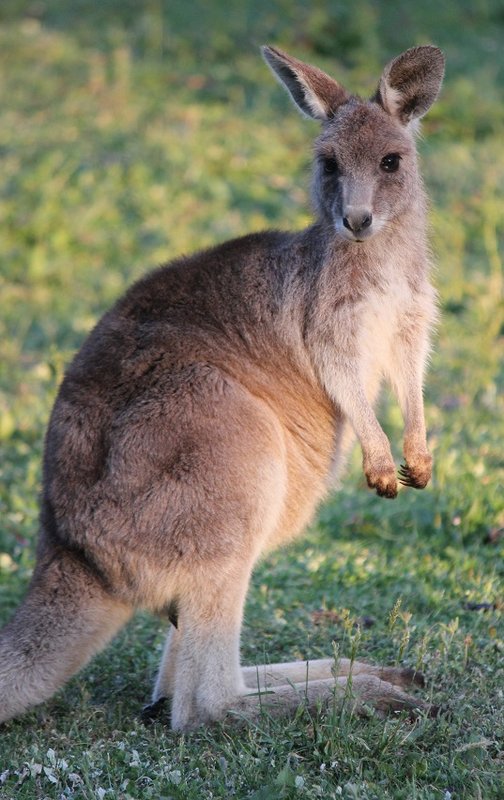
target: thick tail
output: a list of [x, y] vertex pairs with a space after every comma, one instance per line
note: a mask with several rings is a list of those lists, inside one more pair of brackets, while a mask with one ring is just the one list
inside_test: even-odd
[[49, 698], [97, 652], [103, 647], [127, 620], [131, 614], [130, 607], [115, 599], [104, 590], [97, 576], [76, 557], [65, 551], [57, 551], [39, 561], [26, 597], [12, 619], [0, 632], [0, 723], [18, 715], [33, 706]]

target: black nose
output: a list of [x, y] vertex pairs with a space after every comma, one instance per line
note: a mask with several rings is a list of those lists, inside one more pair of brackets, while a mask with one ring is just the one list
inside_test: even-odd
[[371, 212], [365, 211], [359, 211], [359, 212], [347, 214], [343, 219], [343, 226], [355, 234], [356, 234], [370, 227], [372, 223], [372, 216]]

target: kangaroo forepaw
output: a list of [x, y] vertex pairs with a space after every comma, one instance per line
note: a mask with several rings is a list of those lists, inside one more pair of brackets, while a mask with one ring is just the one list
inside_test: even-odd
[[375, 469], [371, 468], [366, 471], [366, 478], [369, 487], [375, 489], [377, 494], [380, 496], [392, 499], [397, 496], [398, 488], [397, 478], [395, 472], [395, 468], [393, 465], [390, 467]]
[[432, 468], [432, 458], [428, 453], [413, 462], [409, 461], [405, 464], [401, 465], [398, 472], [399, 476], [399, 482], [405, 486], [417, 489], [421, 489], [425, 488], [431, 478]]

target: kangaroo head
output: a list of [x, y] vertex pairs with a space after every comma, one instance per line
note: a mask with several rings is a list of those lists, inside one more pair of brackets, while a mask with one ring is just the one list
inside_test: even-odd
[[411, 48], [391, 61], [383, 71], [376, 93], [369, 101], [364, 101], [348, 92], [336, 81], [317, 68], [306, 64], [275, 48], [262, 47], [264, 58], [303, 114], [323, 122], [322, 132], [315, 143], [315, 154], [313, 192], [316, 208], [320, 216], [340, 236], [352, 241], [364, 241], [420, 202], [422, 194], [417, 165], [415, 141], [416, 123], [427, 111], [438, 96], [444, 73], [444, 56], [434, 45]]

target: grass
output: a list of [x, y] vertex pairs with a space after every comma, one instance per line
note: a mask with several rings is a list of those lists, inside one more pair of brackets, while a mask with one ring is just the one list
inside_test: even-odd
[[[431, 217], [443, 314], [427, 385], [426, 412], [435, 464], [433, 486], [423, 493], [404, 492], [391, 504], [365, 491], [357, 452], [342, 491], [325, 504], [313, 529], [293, 547], [270, 556], [254, 573], [246, 614], [242, 659], [250, 663], [330, 654], [334, 642], [339, 654], [420, 667], [428, 677], [427, 694], [450, 711], [436, 720], [357, 720], [344, 709], [337, 719], [322, 712], [232, 732], [224, 727], [176, 737], [159, 724], [145, 728], [138, 715], [147, 699], [163, 644], [162, 625], [147, 615], [138, 615], [112, 646], [50, 702], [4, 727], [0, 735], [0, 799], [85, 798], [246, 798], [250, 800], [285, 798], [492, 800], [502, 796], [503, 728], [502, 532], [504, 528], [504, 378], [503, 231], [504, 15], [499, 0], [449, 2], [321, 2], [310, 5], [285, 0], [227, 3], [132, 1], [3, 0], [0, 10], [0, 153], [3, 179], [0, 188], [0, 618], [5, 621], [22, 596], [33, 565], [43, 432], [63, 368], [101, 313], [145, 269], [183, 252], [267, 226], [300, 227], [307, 223], [309, 144], [317, 126], [299, 119], [258, 58], [257, 45], [271, 40], [328, 69], [355, 90], [370, 91], [384, 61], [412, 44], [433, 41], [447, 51], [448, 71], [442, 99], [426, 120], [421, 148], [426, 179], [433, 201]], [[401, 426], [397, 408], [385, 398], [380, 416], [399, 453]]]

